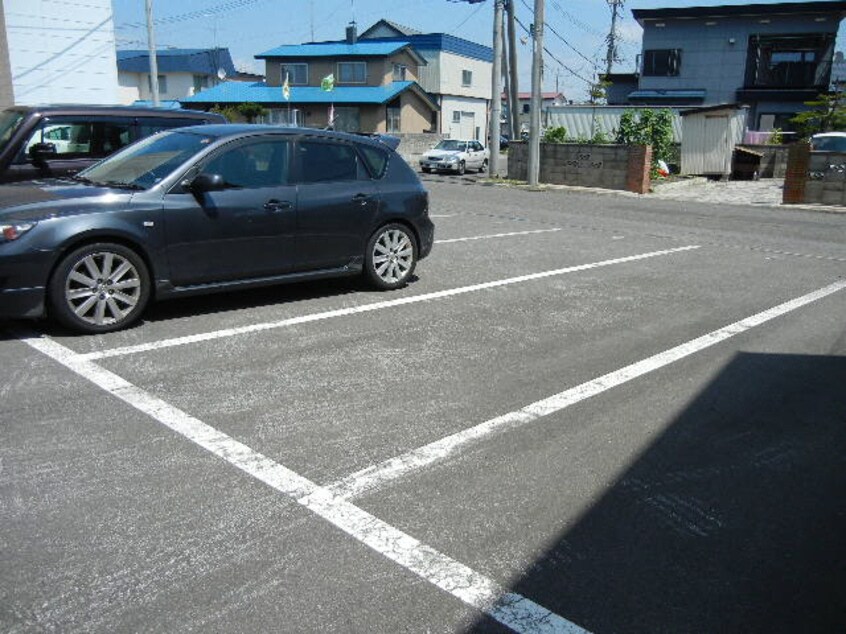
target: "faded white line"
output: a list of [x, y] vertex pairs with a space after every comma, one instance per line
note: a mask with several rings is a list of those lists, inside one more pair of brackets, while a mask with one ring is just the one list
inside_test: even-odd
[[354, 473], [325, 487], [338, 496], [347, 499], [370, 492], [391, 481], [445, 459], [471, 443], [476, 442], [490, 435], [526, 424], [580, 402], [717, 344], [792, 311], [846, 288], [846, 281], [840, 281], [719, 329], [625, 367], [531, 404], [521, 409], [499, 416], [467, 429]]
[[460, 238], [435, 240], [435, 243], [440, 244], [463, 242], [489, 239], [536, 234], [554, 232], [560, 231], [560, 228], [553, 228], [551, 229], [532, 230], [526, 231], [514, 232], [484, 235]]
[[445, 290], [367, 304], [353, 307], [322, 312], [271, 322], [267, 322], [191, 335], [90, 353], [80, 355], [87, 360], [94, 360], [156, 350], [208, 341], [318, 321], [455, 296], [477, 291], [521, 283], [556, 276], [677, 253], [697, 249], [699, 245], [690, 245], [682, 247], [657, 251], [546, 271]]
[[457, 214], [429, 214], [430, 219], [431, 218], [448, 218], [453, 217]]
[[49, 338], [23, 335], [19, 337], [22, 341], [107, 392], [247, 474], [289, 497], [368, 547], [468, 605], [481, 611], [517, 632], [581, 634], [585, 630], [519, 594], [509, 592], [499, 584], [346, 501], [335, 496], [329, 491], [203, 422], [134, 385]]

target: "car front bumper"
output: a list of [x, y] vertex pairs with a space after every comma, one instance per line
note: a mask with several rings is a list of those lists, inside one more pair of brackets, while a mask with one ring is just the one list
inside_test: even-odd
[[43, 316], [45, 311], [46, 284], [52, 259], [49, 253], [41, 251], [23, 251], [14, 254], [16, 244], [12, 243], [0, 244], [0, 318], [35, 318]]
[[431, 161], [432, 160], [422, 161], [421, 159], [420, 164], [421, 168], [440, 171], [442, 170], [459, 171], [459, 162]]

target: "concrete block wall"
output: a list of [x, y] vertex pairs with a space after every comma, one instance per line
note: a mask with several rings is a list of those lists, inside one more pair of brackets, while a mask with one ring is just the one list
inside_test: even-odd
[[784, 204], [816, 204], [836, 206], [846, 206], [846, 153], [826, 152], [811, 152], [809, 144], [795, 144], [790, 150], [784, 189], [783, 200]]
[[784, 178], [786, 174], [788, 158], [788, 153], [791, 146], [786, 145], [741, 144], [743, 145], [737, 146], [763, 154], [759, 173], [759, 177], [764, 178]]
[[400, 143], [397, 149], [397, 151], [410, 166], [416, 170], [419, 166], [419, 159], [421, 155], [433, 147], [442, 140], [446, 138], [446, 135], [433, 133], [403, 133], [389, 135], [394, 136], [400, 139]]
[[[622, 190], [644, 193], [649, 192], [650, 176], [651, 148], [643, 146], [568, 144], [542, 144], [540, 148], [540, 159], [539, 182], [547, 183]], [[526, 180], [528, 171], [528, 145], [523, 142], [512, 142], [509, 147], [508, 162], [508, 178], [515, 180]]]

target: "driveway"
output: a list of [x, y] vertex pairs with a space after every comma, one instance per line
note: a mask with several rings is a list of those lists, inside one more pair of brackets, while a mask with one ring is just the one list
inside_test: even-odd
[[764, 179], [756, 181], [712, 181], [705, 178], [695, 178], [686, 180], [663, 183], [653, 183], [653, 196], [665, 199], [680, 200], [687, 200], [706, 203], [750, 205], [780, 205], [782, 200], [783, 179]]
[[448, 177], [428, 183], [437, 244], [407, 288], [380, 294], [343, 279], [157, 303], [134, 328], [101, 336], [74, 336], [46, 323], [0, 323], [0, 632], [278, 632], [639, 634], [643, 632], [843, 632], [846, 609], [846, 514], [846, 390], [846, 217], [802, 210], [663, 200], [659, 197], [482, 186]]

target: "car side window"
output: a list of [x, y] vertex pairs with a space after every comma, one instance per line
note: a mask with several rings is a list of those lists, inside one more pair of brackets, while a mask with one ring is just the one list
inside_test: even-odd
[[221, 175], [226, 183], [230, 187], [253, 189], [283, 186], [289, 183], [289, 141], [285, 139], [273, 139], [244, 144], [223, 151], [206, 164], [202, 172]]
[[128, 119], [116, 119], [112, 121], [88, 121], [80, 119], [68, 119], [56, 118], [45, 120], [35, 129], [25, 145], [20, 158], [24, 161], [28, 160], [32, 147], [38, 144], [46, 144], [52, 148], [51, 153], [54, 159], [88, 158], [102, 158], [111, 154], [132, 142], [131, 133], [132, 122]]
[[380, 179], [384, 176], [388, 162], [388, 153], [373, 147], [361, 144], [360, 149], [365, 161], [373, 178]]
[[360, 166], [358, 156], [351, 146], [340, 143], [313, 141], [300, 141], [299, 146], [299, 157], [301, 168], [301, 182], [310, 183], [356, 180], [363, 176], [363, 170]]

